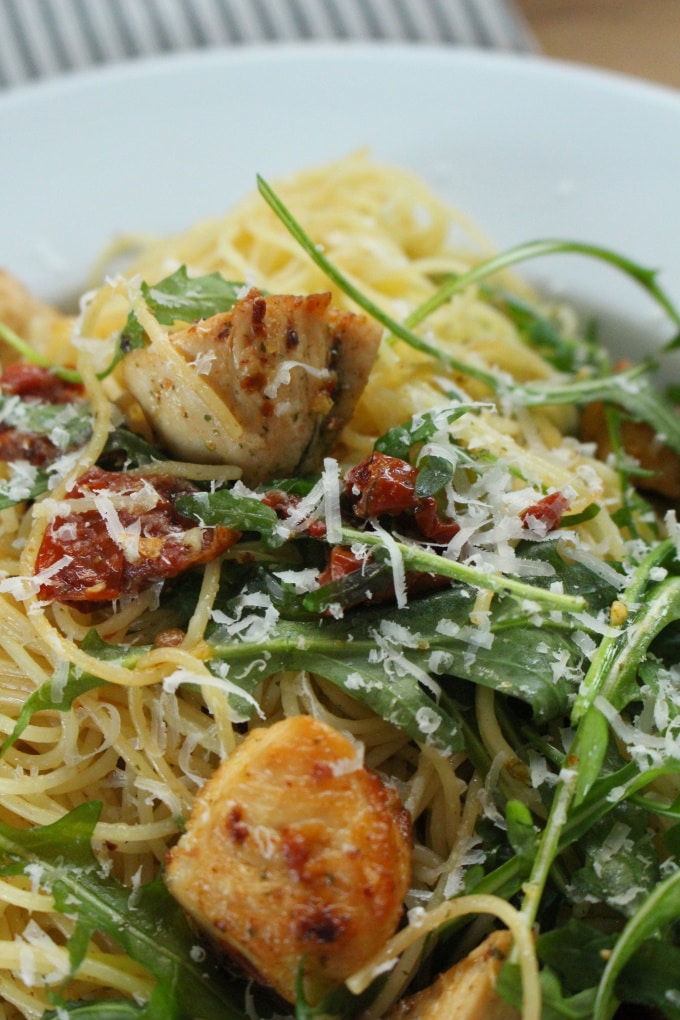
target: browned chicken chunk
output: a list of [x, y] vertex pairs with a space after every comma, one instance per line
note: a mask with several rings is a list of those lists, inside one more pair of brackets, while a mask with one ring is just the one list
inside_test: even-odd
[[177, 457], [202, 463], [230, 463], [242, 467], [244, 480], [251, 486], [273, 477], [316, 470], [351, 414], [368, 378], [380, 339], [380, 326], [363, 316], [330, 308], [330, 294], [317, 294], [305, 297], [268, 296], [252, 290], [230, 310], [171, 334], [165, 349], [156, 343], [130, 353], [124, 361], [125, 381], [165, 446]]
[[[647, 423], [625, 420], [620, 423], [620, 439], [626, 454], [636, 460], [641, 467], [652, 474], [632, 479], [637, 488], [673, 501], [680, 500], [680, 457], [675, 451], [668, 447]], [[613, 449], [607, 428], [604, 405], [597, 402], [585, 407], [581, 417], [580, 434], [582, 441], [596, 443], [598, 458], [605, 461]]]
[[170, 891], [219, 946], [287, 1000], [293, 1002], [299, 967], [304, 967], [306, 992], [311, 1001], [342, 981], [374, 954], [397, 929], [410, 880], [411, 854], [410, 821], [396, 793], [362, 765], [357, 746], [339, 731], [309, 716], [297, 716], [252, 732], [207, 782], [197, 798], [186, 831], [168, 857], [166, 879]]
[[[70, 320], [55, 309], [32, 295], [18, 280], [5, 270], [0, 269], [0, 322], [41, 353], [48, 353], [50, 340], [54, 334], [65, 336], [70, 325]], [[5, 366], [19, 359], [17, 352], [0, 338], [0, 362]]]
[[518, 1020], [519, 1014], [500, 997], [495, 990], [496, 980], [510, 949], [512, 939], [508, 931], [498, 931], [491, 935], [466, 957], [439, 977], [432, 985], [421, 992], [400, 1001], [390, 1012], [384, 1020]]

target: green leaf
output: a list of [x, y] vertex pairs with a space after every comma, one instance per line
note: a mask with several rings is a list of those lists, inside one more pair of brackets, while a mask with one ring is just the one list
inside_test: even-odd
[[160, 324], [171, 325], [175, 322], [191, 323], [231, 309], [238, 300], [244, 286], [242, 282], [227, 281], [219, 272], [195, 277], [190, 277], [185, 266], [180, 266], [173, 274], [153, 285], [142, 284], [142, 293], [146, 302]]
[[392, 570], [389, 564], [376, 561], [369, 561], [362, 567], [324, 585], [305, 595], [302, 603], [305, 610], [317, 614], [325, 612], [331, 607], [350, 608], [370, 599], [380, 592], [389, 591], [393, 578]]
[[[532, 603], [536, 608], [572, 612], [579, 612], [586, 608], [585, 601], [580, 595], [553, 591], [545, 586], [545, 579], [530, 583], [514, 576], [472, 566], [435, 553], [419, 545], [407, 542], [395, 542], [394, 546], [406, 569], [446, 577], [461, 583], [482, 590], [510, 596], [514, 599]], [[341, 543], [349, 547], [355, 543], [369, 547], [376, 558], [385, 558], [388, 554], [384, 539], [379, 532], [343, 527], [341, 531]]]
[[[680, 870], [676, 870], [667, 878], [659, 883], [627, 923], [614, 948], [608, 961], [599, 986], [593, 1013], [593, 1020], [610, 1020], [616, 1001], [615, 989], [620, 974], [641, 946], [649, 940], [655, 938], [668, 925], [676, 923], [680, 917]], [[671, 989], [677, 990], [677, 974], [668, 975]]]
[[[550, 968], [544, 967], [540, 973], [540, 980], [542, 996], [541, 1013], [541, 1020], [592, 1020], [592, 1010], [595, 993], [595, 988], [588, 988], [574, 995], [564, 995], [558, 977]], [[522, 994], [520, 969], [518, 964], [507, 962], [502, 968], [496, 986], [499, 995], [519, 1012], [522, 1008]]]
[[563, 516], [560, 523], [560, 527], [564, 529], [568, 529], [589, 521], [598, 516], [601, 511], [601, 506], [595, 503], [590, 503], [579, 513], [567, 515]]
[[637, 672], [654, 638], [670, 623], [680, 618], [680, 578], [671, 576], [656, 585], [650, 581], [651, 571], [674, 553], [672, 544], [669, 540], [654, 547], [637, 569], [631, 583], [620, 598], [629, 608], [629, 618], [614, 634], [603, 638], [592, 659], [590, 668], [572, 709], [572, 723], [579, 726], [572, 752], [579, 764], [576, 800], [580, 800], [599, 772], [606, 746], [602, 738], [603, 726], [596, 716], [601, 714], [595, 704], [598, 697], [602, 697], [617, 711], [623, 709], [639, 692]]
[[564, 988], [573, 993], [596, 987], [603, 973], [606, 958], [615, 942], [615, 935], [605, 934], [601, 931], [581, 921], [572, 918], [567, 923], [540, 935], [537, 941], [537, 953], [539, 960], [561, 978]]
[[205, 526], [223, 526], [246, 532], [258, 532], [269, 548], [276, 548], [285, 542], [287, 536], [274, 510], [258, 499], [236, 495], [232, 490], [224, 488], [212, 493], [203, 492], [188, 496], [182, 496], [176, 500], [176, 507], [181, 513], [195, 518]]
[[571, 875], [570, 898], [579, 903], [602, 903], [625, 916], [630, 916], [649, 893], [659, 879], [658, 852], [653, 834], [648, 827], [648, 814], [636, 805], [624, 803], [615, 807], [610, 814], [596, 823], [580, 842], [579, 849], [585, 856], [583, 865]]
[[[191, 278], [183, 264], [174, 273], [153, 285], [142, 283], [141, 292], [149, 308], [159, 323], [172, 326], [175, 322], [190, 323], [230, 310], [237, 300], [244, 284], [227, 281], [218, 272]], [[108, 375], [127, 352], [144, 346], [146, 342], [145, 332], [134, 312], [130, 312], [118, 341], [118, 349], [112, 362], [102, 375]]]
[[451, 460], [439, 456], [429, 455], [424, 457], [419, 461], [417, 478], [415, 488], [415, 497], [422, 498], [435, 496], [449, 484], [453, 478], [454, 466]]
[[242, 991], [232, 986], [216, 962], [202, 950], [197, 952], [196, 937], [181, 907], [171, 896], [160, 879], [143, 887], [135, 893], [110, 877], [105, 877], [91, 850], [91, 841], [101, 809], [100, 803], [90, 802], [79, 807], [51, 825], [22, 831], [0, 822], [0, 864], [40, 867], [41, 885], [51, 892], [59, 909], [78, 918], [76, 940], [70, 944], [72, 971], [76, 972], [84, 949], [86, 936], [97, 931], [114, 940], [129, 956], [148, 970], [158, 981], [157, 989], [144, 1014], [149, 1020], [192, 1020], [199, 1015], [217, 1020], [245, 1020]]
[[[414, 415], [408, 422], [395, 426], [376, 440], [375, 450], [411, 462], [413, 451], [432, 439], [449, 425], [468, 412], [473, 413], [479, 411], [479, 404], [460, 401], [447, 408], [440, 408]], [[467, 464], [474, 464], [474, 458], [462, 447], [455, 446], [456, 457]]]
[[[439, 686], [455, 689], [456, 677], [487, 686], [506, 696], [517, 698], [528, 704], [537, 719], [555, 718], [563, 714], [568, 704], [569, 684], [561, 678], [555, 679], [551, 663], [560, 659], [578, 663], [578, 653], [567, 635], [546, 628], [530, 628], [519, 617], [514, 628], [506, 620], [487, 647], [474, 647], [475, 629], [468, 621], [472, 603], [470, 591], [459, 587], [411, 602], [403, 609], [379, 607], [346, 614], [343, 619], [279, 619], [269, 623], [262, 637], [263, 611], [255, 606], [253, 613], [255, 640], [241, 640], [233, 624], [241, 619], [233, 609], [231, 618], [215, 623], [205, 636], [215, 659], [228, 666], [228, 679], [251, 693], [260, 681], [280, 670], [304, 669], [322, 676], [339, 686], [415, 739], [427, 741], [439, 747], [461, 747], [461, 738], [455, 722], [431, 694]], [[428, 737], [424, 724], [432, 729]]]
[[[24, 432], [47, 437], [54, 443], [58, 454], [81, 446], [90, 438], [92, 431], [92, 415], [89, 403], [80, 400], [65, 404], [52, 403], [35, 400], [23, 400], [15, 394], [0, 393], [0, 420], [4, 426]], [[48, 490], [50, 473], [49, 467], [38, 467], [20, 461], [9, 464], [10, 473], [8, 478], [0, 480], [0, 510], [37, 498]]]
[[49, 484], [49, 475], [45, 470], [21, 463], [10, 465], [9, 478], [0, 480], [0, 511], [24, 502], [34, 500], [47, 491]]
[[141, 436], [124, 427], [119, 427], [109, 433], [105, 446], [98, 463], [107, 462], [117, 454], [125, 454], [125, 467], [138, 467], [158, 462], [167, 459], [166, 454], [150, 443]]
[[541, 356], [561, 372], [574, 373], [586, 365], [604, 371], [608, 369], [609, 358], [607, 352], [600, 346], [588, 339], [565, 336], [556, 321], [524, 298], [502, 289], [485, 286], [482, 293], [490, 298], [493, 304], [499, 306], [514, 323], [529, 345], [538, 351]]
[[680, 1001], [677, 994], [678, 990], [677, 975], [680, 975], [680, 947], [654, 938], [644, 943], [624, 967], [615, 985], [616, 998], [623, 1002], [640, 1004], [659, 1011], [659, 1015], [671, 1020], [680, 1020]]
[[92, 429], [92, 412], [88, 401], [80, 400], [64, 403], [55, 403], [32, 399], [22, 399], [15, 394], [10, 394], [0, 391], [0, 419], [5, 426], [27, 432], [54, 437], [57, 432], [59, 437], [53, 440], [61, 450], [81, 445], [90, 437]]
[[78, 697], [99, 686], [103, 685], [107, 682], [88, 674], [76, 676], [71, 669], [69, 677], [63, 688], [59, 690], [50, 682], [45, 683], [28, 697], [22, 707], [14, 727], [0, 747], [0, 759], [15, 744], [30, 723], [34, 715], [41, 711], [52, 710], [63, 712], [68, 711]]

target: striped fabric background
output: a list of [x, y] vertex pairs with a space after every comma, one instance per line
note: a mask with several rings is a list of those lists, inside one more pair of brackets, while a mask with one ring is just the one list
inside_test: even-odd
[[175, 50], [243, 44], [311, 40], [355, 40], [442, 43], [525, 51], [535, 49], [532, 36], [512, 0], [0, 0], [0, 86], [12, 86], [81, 68]]

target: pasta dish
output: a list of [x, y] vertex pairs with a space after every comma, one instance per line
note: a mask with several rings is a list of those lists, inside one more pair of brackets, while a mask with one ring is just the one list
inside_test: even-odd
[[0, 281], [0, 1016], [16, 1019], [247, 1018], [612, 1018], [622, 1005], [680, 1018], [680, 731], [678, 645], [680, 610], [680, 417], [654, 376], [663, 351], [638, 364], [619, 364], [572, 310], [535, 295], [514, 266], [558, 252], [607, 261], [644, 288], [677, 328], [679, 315], [652, 273], [619, 254], [574, 241], [538, 240], [501, 253], [417, 179], [362, 152], [255, 189], [227, 214], [165, 239], [123, 238], [104, 254], [77, 314], [67, 316], [41, 303], [6, 271]]

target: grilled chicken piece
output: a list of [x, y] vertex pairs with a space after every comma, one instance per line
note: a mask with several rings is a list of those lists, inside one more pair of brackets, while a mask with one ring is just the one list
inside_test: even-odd
[[358, 747], [333, 728], [309, 716], [297, 716], [251, 732], [200, 791], [185, 833], [168, 855], [166, 879], [170, 891], [214, 941], [258, 979], [294, 1003], [298, 968], [304, 967], [306, 993], [311, 1001], [341, 982], [383, 946], [396, 929], [410, 881], [411, 855], [410, 821], [395, 792], [361, 764]]
[[509, 952], [512, 940], [509, 932], [504, 930], [493, 933], [464, 959], [440, 976], [431, 986], [416, 994], [402, 1000], [390, 1011], [385, 1020], [462, 1020], [518, 1020], [520, 1014], [496, 994], [495, 984], [501, 968]]
[[[67, 336], [70, 329], [70, 320], [52, 307], [33, 296], [21, 283], [5, 270], [0, 269], [0, 322], [41, 353], [48, 353], [50, 341], [55, 335], [62, 338]], [[0, 361], [4, 366], [18, 360], [19, 356], [15, 350], [0, 339]]]
[[[620, 435], [621, 443], [626, 454], [639, 463], [640, 467], [652, 474], [631, 479], [637, 488], [672, 501], [680, 500], [680, 456], [667, 446], [648, 423], [623, 420], [620, 424]], [[605, 462], [613, 450], [607, 427], [604, 404], [596, 402], [585, 407], [581, 415], [580, 436], [584, 442], [592, 442], [596, 444], [598, 458]]]
[[174, 456], [202, 463], [230, 463], [242, 467], [244, 481], [252, 487], [272, 477], [315, 471], [350, 416], [364, 388], [377, 351], [381, 333], [379, 326], [365, 317], [331, 308], [329, 293], [300, 297], [283, 295], [266, 297], [253, 289], [231, 309], [170, 335], [168, 344], [155, 341], [145, 348], [131, 352], [124, 360], [125, 380], [159, 437]]

